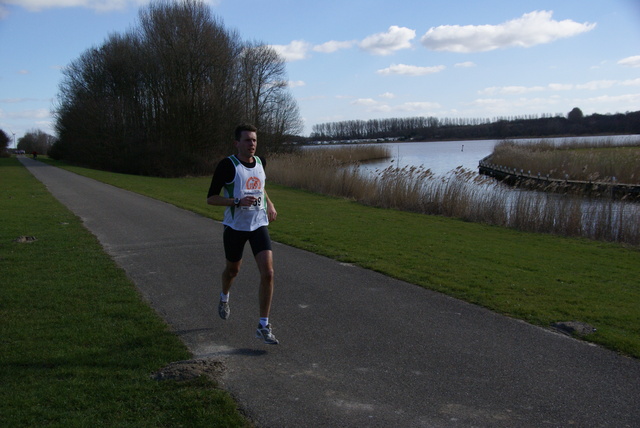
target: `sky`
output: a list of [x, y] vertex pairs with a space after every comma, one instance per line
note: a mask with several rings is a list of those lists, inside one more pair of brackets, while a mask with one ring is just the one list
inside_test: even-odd
[[[242, 39], [271, 45], [284, 57], [291, 94], [296, 98], [305, 127], [303, 135], [310, 135], [315, 124], [340, 121], [422, 116], [441, 118], [495, 118], [519, 116], [565, 115], [576, 106], [586, 115], [623, 113], [640, 110], [640, 0], [368, 0], [204, 0], [227, 30], [236, 31]], [[138, 13], [150, 0], [0, 0], [0, 128], [17, 140], [27, 132], [39, 130], [55, 136], [53, 112], [64, 68], [88, 49], [101, 46], [110, 34], [122, 34], [138, 26]]]

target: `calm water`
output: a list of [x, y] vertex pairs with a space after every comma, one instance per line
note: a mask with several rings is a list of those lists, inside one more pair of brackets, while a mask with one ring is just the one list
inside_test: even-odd
[[[493, 148], [500, 140], [479, 140], [475, 141], [418, 142], [386, 143], [378, 144], [388, 148], [392, 157], [382, 161], [374, 162], [361, 166], [361, 169], [375, 171], [376, 169], [381, 170], [392, 165], [402, 168], [406, 166], [423, 167], [430, 170], [436, 175], [444, 175], [460, 166], [466, 169], [477, 171], [479, 161], [493, 152]], [[631, 140], [636, 141], [640, 139], [640, 134], [631, 136], [593, 137], [570, 138], [571, 141], [579, 140], [584, 141], [608, 139], [620, 143]], [[545, 139], [561, 145], [567, 138]], [[514, 140], [522, 142], [540, 140]]]
[[435, 175], [444, 175], [460, 166], [472, 170], [476, 170], [481, 159], [491, 154], [498, 140], [481, 140], [478, 141], [419, 142], [395, 143], [385, 143], [381, 145], [389, 148], [392, 158], [381, 161], [368, 163], [360, 168], [372, 170], [383, 169], [389, 166], [403, 167], [410, 166], [423, 167], [432, 171]]

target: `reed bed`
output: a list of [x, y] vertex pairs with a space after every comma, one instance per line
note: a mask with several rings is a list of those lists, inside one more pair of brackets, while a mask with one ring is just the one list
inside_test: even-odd
[[343, 165], [352, 165], [363, 162], [368, 162], [380, 159], [386, 159], [390, 157], [391, 153], [389, 148], [384, 146], [373, 144], [366, 144], [362, 145], [341, 145], [336, 147], [316, 146], [308, 146], [300, 151], [313, 153], [314, 160], [325, 163]]
[[443, 176], [437, 176], [427, 169], [415, 167], [394, 168], [390, 167], [372, 174], [360, 172], [359, 163], [366, 161], [365, 156], [352, 163], [342, 161], [334, 152], [342, 149], [330, 148], [317, 148], [269, 158], [269, 178], [272, 182], [317, 193], [346, 198], [371, 206], [458, 218], [469, 221], [540, 233], [545, 233], [623, 243], [636, 246], [640, 244], [640, 205], [623, 201], [590, 201], [575, 195], [561, 195], [512, 189], [474, 171], [459, 168]]
[[594, 182], [613, 182], [629, 184], [640, 184], [640, 139], [636, 137], [615, 140], [608, 138], [596, 139], [589, 141], [580, 141], [569, 139], [556, 144], [548, 140], [542, 140], [523, 143], [510, 140], [502, 141], [495, 146], [490, 162], [496, 165], [512, 168], [520, 169], [544, 176], [548, 174], [550, 178]]

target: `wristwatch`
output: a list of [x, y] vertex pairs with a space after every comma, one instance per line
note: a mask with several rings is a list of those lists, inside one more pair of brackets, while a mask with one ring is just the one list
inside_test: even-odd
[[234, 202], [235, 207], [239, 207], [240, 203], [240, 199], [238, 198], [236, 198], [235, 197]]

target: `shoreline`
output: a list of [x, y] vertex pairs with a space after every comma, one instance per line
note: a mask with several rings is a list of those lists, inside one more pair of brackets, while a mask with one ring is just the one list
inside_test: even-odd
[[631, 137], [636, 137], [640, 138], [640, 134], [632, 133], [621, 133], [617, 134], [607, 133], [605, 134], [573, 135], [532, 136], [530, 137], [515, 137], [493, 138], [444, 138], [422, 139], [400, 139], [389, 137], [390, 138], [367, 139], [331, 140], [321, 140], [309, 141], [302, 143], [291, 143], [292, 145], [301, 146], [324, 146], [341, 145], [364, 144], [401, 143], [418, 143], [441, 142], [483, 141], [525, 140], [569, 139], [620, 137], [626, 136]]

